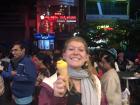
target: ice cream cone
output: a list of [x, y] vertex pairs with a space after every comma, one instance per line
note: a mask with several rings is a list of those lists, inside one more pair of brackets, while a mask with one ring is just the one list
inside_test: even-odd
[[69, 80], [68, 71], [68, 67], [66, 62], [62, 60], [58, 60], [60, 61], [57, 61], [57, 65], [56, 65], [58, 72], [60, 75], [60, 76], [64, 77], [66, 84], [67, 89], [69, 90]]

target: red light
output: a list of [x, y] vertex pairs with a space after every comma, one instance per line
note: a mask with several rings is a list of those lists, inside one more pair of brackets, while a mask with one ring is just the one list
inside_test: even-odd
[[55, 13], [53, 14], [59, 16], [63, 14], [59, 12], [55, 12], [57, 13]]
[[60, 19], [66, 19], [66, 16], [59, 16]]
[[54, 25], [51, 21], [50, 23], [50, 32], [53, 32], [54, 28]]
[[104, 30], [112, 31], [114, 29], [112, 28], [108, 27], [110, 28], [104, 28]]
[[67, 16], [67, 19], [76, 19], [76, 16]]
[[49, 21], [50, 22], [57, 22], [58, 20], [58, 23], [61, 19], [62, 22], [68, 22], [68, 21], [72, 22], [76, 22], [76, 18], [77, 20], [76, 16], [45, 16], [45, 19]]

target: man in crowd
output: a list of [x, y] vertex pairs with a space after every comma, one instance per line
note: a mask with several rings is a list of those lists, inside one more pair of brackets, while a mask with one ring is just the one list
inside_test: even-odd
[[16, 104], [17, 105], [31, 105], [32, 99], [33, 101], [32, 95], [34, 91], [36, 78], [36, 71], [35, 66], [32, 61], [30, 57], [27, 56], [25, 52], [26, 52], [26, 47], [24, 46], [25, 45], [19, 42], [16, 42], [13, 46], [11, 50], [12, 56], [13, 54], [13, 58], [11, 59], [11, 63], [9, 65], [8, 70], [4, 70], [2, 73], [2, 75], [4, 78], [8, 78], [12, 79], [11, 87], [13, 96], [14, 96], [14, 100]]

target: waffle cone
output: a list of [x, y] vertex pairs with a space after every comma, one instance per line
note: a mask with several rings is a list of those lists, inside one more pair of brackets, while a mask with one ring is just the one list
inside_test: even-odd
[[69, 91], [69, 79], [68, 70], [67, 63], [65, 61], [61, 60], [60, 60], [58, 61], [57, 62], [57, 68], [58, 72], [60, 75], [61, 76], [65, 79], [66, 86]]

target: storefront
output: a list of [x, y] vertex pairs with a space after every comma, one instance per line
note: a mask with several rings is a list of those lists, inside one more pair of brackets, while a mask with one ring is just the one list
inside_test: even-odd
[[[73, 32], [78, 25], [78, 15], [79, 17], [78, 9], [78, 5], [76, 1], [79, 1], [77, 0], [54, 0], [50, 2], [50, 0], [42, 0], [37, 2], [37, 19], [36, 25], [37, 33], [41, 33], [39, 34], [44, 36], [43, 37], [49, 36], [53, 36], [54, 38], [54, 48], [58, 43], [65, 40], [69, 37], [71, 32]], [[37, 39], [36, 41], [38, 41]], [[56, 42], [57, 44], [55, 44]]]

